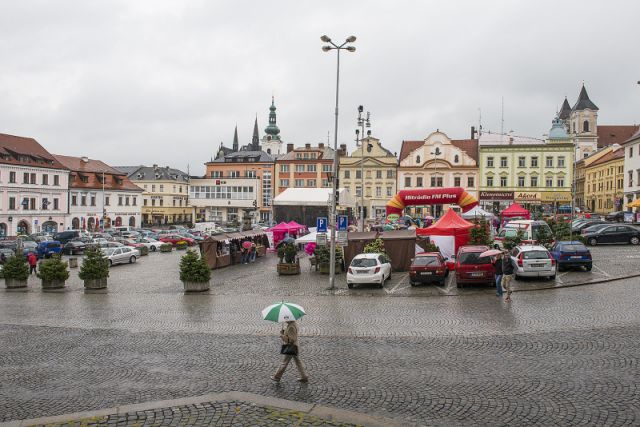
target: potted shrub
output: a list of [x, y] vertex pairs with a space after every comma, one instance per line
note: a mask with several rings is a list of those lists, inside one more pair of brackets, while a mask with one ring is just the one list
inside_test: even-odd
[[66, 281], [69, 277], [68, 265], [67, 262], [62, 261], [60, 255], [55, 255], [50, 258], [39, 263], [39, 271], [37, 275], [41, 280], [43, 290], [44, 289], [56, 289], [64, 287]]
[[186, 250], [188, 246], [187, 242], [185, 241], [180, 241], [176, 243], [176, 250]]
[[6, 287], [10, 289], [26, 287], [29, 275], [29, 267], [24, 256], [10, 256], [4, 264], [3, 273], [5, 280]]
[[84, 259], [80, 268], [79, 274], [79, 278], [84, 281], [84, 287], [87, 289], [102, 289], [107, 287], [107, 279], [109, 275], [109, 263], [99, 248], [92, 247], [86, 250]]
[[140, 256], [147, 256], [149, 253], [149, 248], [146, 246], [141, 246], [137, 248], [138, 252], [139, 250]]
[[186, 254], [181, 257], [180, 264], [180, 279], [183, 283], [185, 292], [192, 292], [205, 291], [209, 290], [210, 286], [211, 271], [208, 266], [205, 260], [192, 250], [188, 250]]
[[281, 245], [278, 249], [278, 257], [281, 259], [277, 266], [277, 270], [278, 274], [283, 275], [291, 275], [300, 274], [300, 266], [299, 261], [297, 255], [297, 246], [293, 243], [286, 243], [288, 244]]
[[163, 243], [160, 247], [160, 252], [171, 252], [173, 248], [171, 244], [169, 243]]
[[[315, 254], [317, 261], [318, 266], [320, 273], [325, 274], [330, 274], [330, 251], [329, 246], [321, 246], [316, 248]], [[342, 272], [343, 256], [343, 252], [341, 247], [336, 246], [335, 251], [335, 272]]]

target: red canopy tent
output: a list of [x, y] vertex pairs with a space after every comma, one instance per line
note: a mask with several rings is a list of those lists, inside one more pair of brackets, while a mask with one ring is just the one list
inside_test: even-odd
[[278, 244], [287, 234], [291, 234], [298, 231], [296, 229], [294, 230], [290, 225], [284, 222], [282, 222], [268, 230], [273, 233], [274, 244]]
[[501, 217], [501, 225], [503, 226], [506, 219], [516, 218], [529, 220], [531, 216], [529, 211], [525, 209], [516, 202], [515, 202], [500, 213]]
[[306, 226], [300, 224], [293, 220], [286, 224], [290, 227], [291, 231], [296, 233], [306, 228]]
[[474, 227], [474, 224], [462, 218], [450, 208], [436, 223], [426, 228], [420, 228], [416, 230], [417, 234], [421, 236], [429, 236], [431, 241], [439, 247], [443, 256], [449, 258], [456, 253], [459, 247], [469, 243], [470, 229]]

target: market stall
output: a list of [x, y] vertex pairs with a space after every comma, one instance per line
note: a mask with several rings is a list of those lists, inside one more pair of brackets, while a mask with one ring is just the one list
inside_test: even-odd
[[415, 257], [416, 249], [416, 230], [397, 230], [395, 231], [386, 231], [380, 236], [383, 240], [386, 254], [390, 257], [393, 271], [408, 271], [411, 264], [411, 260]]
[[523, 219], [527, 220], [531, 219], [531, 215], [529, 211], [521, 206], [516, 202], [515, 202], [500, 213], [501, 219], [501, 227], [503, 227], [506, 222], [517, 219]]
[[468, 243], [470, 236], [470, 229], [474, 227], [474, 224], [462, 218], [450, 208], [436, 223], [426, 228], [418, 229], [417, 232], [420, 236], [429, 236], [432, 242], [439, 247], [441, 253], [444, 257], [449, 258], [456, 254], [459, 247]]
[[213, 235], [199, 243], [200, 252], [211, 269], [215, 269], [225, 267], [231, 264], [230, 247], [226, 234], [220, 234], [216, 235]]

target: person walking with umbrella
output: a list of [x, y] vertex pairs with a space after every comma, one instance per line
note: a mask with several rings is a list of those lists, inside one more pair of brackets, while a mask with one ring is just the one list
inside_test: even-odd
[[503, 288], [507, 291], [507, 295], [504, 302], [511, 302], [511, 292], [512, 294], [511, 281], [514, 276], [514, 267], [510, 257], [508, 251], [505, 250], [503, 255], [502, 270], [503, 274], [501, 282]]
[[263, 319], [278, 322], [286, 322], [286, 326], [280, 331], [280, 337], [282, 341], [281, 353], [283, 358], [280, 366], [274, 375], [270, 377], [274, 382], [279, 382], [292, 359], [294, 360], [300, 376], [297, 380], [304, 383], [308, 382], [309, 378], [306, 372], [303, 364], [299, 357], [298, 325], [295, 321], [306, 314], [301, 306], [295, 304], [282, 302], [282, 303], [271, 305], [263, 310]]
[[502, 280], [503, 274], [503, 257], [502, 252], [498, 253], [494, 262], [495, 274], [496, 295], [499, 297], [503, 296]]

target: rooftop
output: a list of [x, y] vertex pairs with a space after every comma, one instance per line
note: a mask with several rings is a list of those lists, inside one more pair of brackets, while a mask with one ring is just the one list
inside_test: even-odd
[[23, 137], [0, 133], [0, 163], [17, 165], [65, 170], [67, 168], [63, 165], [50, 153], [33, 138]]

